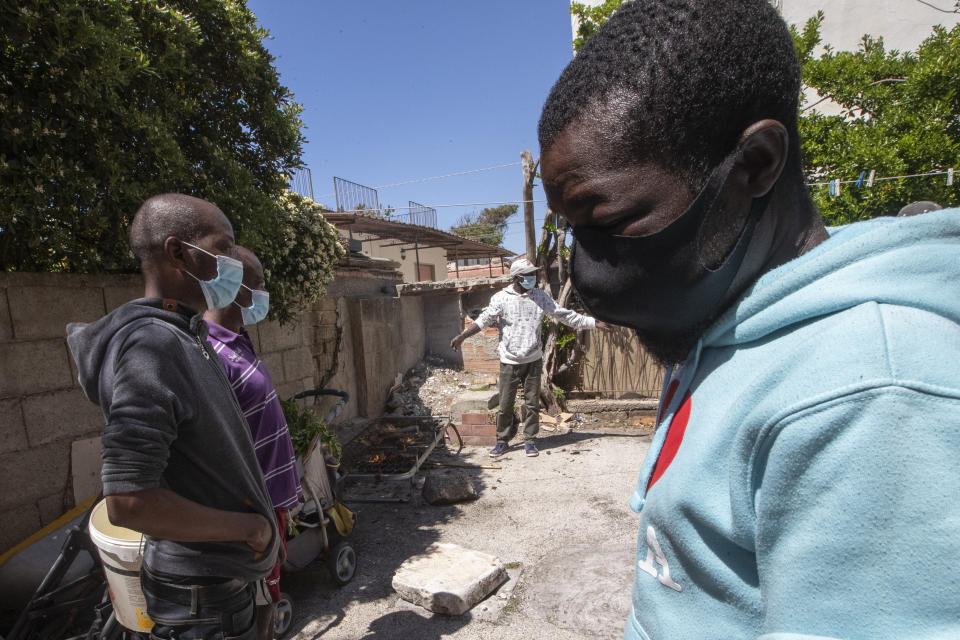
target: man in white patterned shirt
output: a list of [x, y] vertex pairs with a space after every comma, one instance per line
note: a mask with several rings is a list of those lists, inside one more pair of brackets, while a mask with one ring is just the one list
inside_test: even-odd
[[509, 442], [517, 432], [513, 411], [518, 387], [523, 384], [525, 415], [523, 421], [526, 456], [533, 457], [539, 455], [534, 440], [539, 428], [539, 392], [542, 366], [541, 321], [545, 314], [554, 320], [578, 330], [598, 328], [608, 330], [610, 326], [593, 318], [558, 306], [546, 291], [537, 287], [537, 268], [527, 258], [518, 258], [511, 263], [510, 271], [513, 281], [510, 286], [494, 294], [489, 304], [472, 325], [452, 340], [449, 346], [456, 351], [464, 341], [500, 319], [500, 338], [498, 351], [500, 360], [499, 390], [500, 394], [497, 422], [497, 442], [489, 456], [497, 457], [507, 452]]

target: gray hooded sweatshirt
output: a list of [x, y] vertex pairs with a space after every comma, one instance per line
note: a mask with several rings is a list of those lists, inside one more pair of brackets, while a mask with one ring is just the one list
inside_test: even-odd
[[[104, 495], [121, 494], [163, 487], [199, 504], [228, 511], [259, 513], [275, 524], [275, 517], [246, 423], [217, 356], [205, 345], [206, 327], [201, 315], [179, 303], [157, 299], [140, 299], [127, 303], [92, 324], [74, 323], [67, 326], [68, 344], [78, 367], [80, 383], [87, 397], [100, 406], [106, 419], [102, 442]], [[274, 564], [279, 542], [275, 534], [266, 552], [258, 557], [245, 542], [176, 542], [147, 536], [143, 562], [150, 571], [177, 576], [223, 577], [252, 581], [268, 576]]]

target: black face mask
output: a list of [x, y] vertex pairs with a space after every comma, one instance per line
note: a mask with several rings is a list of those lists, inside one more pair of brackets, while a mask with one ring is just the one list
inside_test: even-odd
[[766, 207], [770, 193], [753, 201], [750, 212], [732, 246], [716, 266], [706, 264], [702, 249], [704, 242], [704, 221], [714, 218], [719, 212], [718, 197], [740, 152], [738, 147], [711, 174], [707, 182], [685, 212], [661, 231], [645, 236], [612, 235], [601, 228], [579, 226], [573, 229], [574, 240], [570, 257], [572, 284], [588, 312], [599, 320], [632, 328], [641, 335], [682, 335], [704, 327], [704, 323], [715, 319], [729, 299], [728, 292], [743, 261], [759, 215]]

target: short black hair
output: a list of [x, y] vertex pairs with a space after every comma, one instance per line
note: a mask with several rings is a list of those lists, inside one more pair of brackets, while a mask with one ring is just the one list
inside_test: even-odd
[[767, 118], [779, 120], [788, 130], [793, 159], [798, 162], [797, 110], [800, 92], [800, 71], [792, 38], [784, 21], [767, 0], [634, 0], [624, 3], [582, 47], [554, 85], [543, 108], [538, 130], [541, 153], [547, 150], [558, 135], [575, 119], [599, 116], [598, 122], [615, 130], [612, 162], [660, 161], [666, 168], [691, 178], [718, 164], [735, 146], [742, 131], [752, 123]]
[[168, 193], [151, 197], [142, 204], [136, 213], [130, 229], [129, 238], [131, 250], [142, 264], [160, 252], [167, 237], [174, 236], [186, 242], [194, 242], [204, 235], [207, 225], [202, 210], [213, 205], [201, 199], [179, 193]]

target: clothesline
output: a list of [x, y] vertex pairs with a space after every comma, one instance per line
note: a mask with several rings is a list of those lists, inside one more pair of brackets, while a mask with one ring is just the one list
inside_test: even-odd
[[946, 185], [951, 187], [954, 183], [954, 178], [955, 170], [952, 168], [944, 170], [897, 176], [889, 176], [875, 177], [876, 170], [862, 171], [858, 179], [846, 180], [841, 180], [837, 179], [817, 182], [808, 183], [809, 187], [820, 186], [827, 186], [830, 191], [830, 195], [835, 196], [839, 195], [841, 185], [848, 184], [852, 184], [858, 187], [872, 187], [875, 182], [929, 177], [936, 176], [946, 176]]

